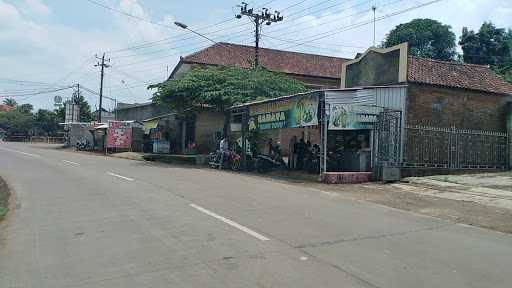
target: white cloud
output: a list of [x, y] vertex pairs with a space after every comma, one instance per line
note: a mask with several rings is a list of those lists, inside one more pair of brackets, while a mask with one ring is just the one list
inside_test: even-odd
[[[86, 59], [102, 52], [176, 36], [180, 38], [194, 36], [189, 33], [160, 26], [137, 20], [115, 12], [105, 10], [109, 19], [108, 26], [83, 29], [49, 20], [60, 20], [52, 1], [34, 0], [20, 0], [12, 1], [0, 0], [0, 67], [9, 67], [0, 71], [0, 77], [49, 82], [54, 81], [83, 64]], [[118, 70], [128, 73], [136, 78], [150, 82], [165, 78], [167, 63], [171, 71], [179, 55], [191, 53], [193, 49], [210, 44], [198, 36], [185, 42], [164, 41], [153, 47], [111, 54], [113, 67], [107, 70], [105, 85], [107, 96], [112, 88], [112, 95], [122, 101], [146, 101], [151, 95], [141, 82], [122, 74]], [[496, 0], [446, 0], [437, 4], [377, 22], [377, 44], [396, 25], [417, 18], [432, 18], [452, 26], [455, 33], [459, 36], [463, 25], [475, 30], [485, 21], [492, 21], [499, 27], [510, 27], [512, 16], [512, 1]], [[372, 18], [371, 12], [359, 13], [370, 8], [363, 5], [356, 8], [346, 9], [362, 1], [342, 1], [343, 5], [293, 21], [297, 16], [287, 16], [313, 4], [307, 2], [284, 12], [285, 21], [263, 28], [263, 33], [271, 36], [293, 40], [315, 37], [328, 30], [339, 29]], [[337, 33], [330, 37], [307, 44], [319, 47], [298, 46], [263, 37], [263, 46], [278, 49], [288, 48], [306, 52], [350, 57], [365, 48], [342, 47], [341, 45], [369, 47], [372, 42], [372, 25], [366, 25], [359, 28]], [[246, 21], [232, 21], [200, 32], [220, 31], [208, 36], [221, 41], [240, 34], [234, 41], [252, 45], [253, 26], [249, 24], [242, 26]], [[136, 16], [157, 21], [168, 26], [176, 20], [172, 15], [151, 15], [141, 4], [141, 0], [107, 0], [105, 4]], [[66, 83], [79, 82], [98, 91], [99, 74], [91, 58], [81, 69], [66, 79]], [[232, 16], [232, 11], [206, 11], [201, 20], [186, 22], [193, 28], [204, 27]], [[409, 7], [428, 0], [406, 0], [377, 10], [377, 16]], [[35, 105], [47, 107], [52, 104], [45, 95], [31, 99], [41, 99]], [[276, 8], [283, 8], [297, 2], [296, 0], [276, 1]], [[389, 3], [397, 0], [376, 0], [382, 4]], [[140, 61], [148, 61], [129, 66], [121, 65]], [[101, 8], [95, 7], [93, 11], [101, 13]], [[131, 56], [138, 53], [150, 53], [145, 55]], [[178, 51], [172, 47], [185, 46]]]
[[47, 16], [51, 11], [49, 7], [41, 0], [25, 0], [23, 5], [26, 9], [26, 11], [29, 11], [43, 16]]
[[[84, 66], [69, 77], [61, 84], [75, 83], [79, 81], [90, 88], [98, 90], [99, 74], [97, 68], [93, 67], [94, 62], [92, 58], [94, 54], [117, 49], [148, 41], [155, 41], [172, 35], [169, 29], [133, 19], [111, 11], [111, 15], [114, 20], [108, 29], [86, 29], [82, 30], [72, 26], [55, 24], [40, 16], [49, 13], [51, 9], [38, 0], [28, 0], [11, 5], [4, 0], [0, 0], [0, 42], [10, 44], [0, 46], [0, 67], [10, 67], [0, 71], [0, 77], [48, 82], [52, 83], [69, 72], [77, 69], [87, 58], [91, 58]], [[113, 69], [107, 69], [105, 87], [108, 94], [110, 86], [117, 88], [124, 87], [120, 81], [124, 79], [128, 86], [140, 85], [142, 83], [132, 78], [153, 79], [158, 77], [161, 81], [165, 76], [165, 70], [157, 69], [146, 71], [141, 75], [135, 74], [133, 78], [124, 75]], [[111, 95], [121, 97], [120, 101], [147, 101], [151, 94], [143, 87], [136, 87], [131, 89], [134, 96], [126, 90], [118, 92], [123, 95]], [[147, 17], [137, 0], [121, 0], [116, 8], [139, 17]], [[36, 106], [50, 108], [52, 104], [47, 96], [29, 98]], [[118, 64], [151, 59], [154, 55], [131, 57], [116, 62], [113, 58], [113, 64]], [[139, 66], [136, 65], [121, 69], [131, 75], [130, 70], [137, 70]], [[167, 15], [162, 21], [172, 20], [173, 16]], [[127, 51], [124, 55], [134, 53]], [[26, 5], [31, 5], [29, 10]]]

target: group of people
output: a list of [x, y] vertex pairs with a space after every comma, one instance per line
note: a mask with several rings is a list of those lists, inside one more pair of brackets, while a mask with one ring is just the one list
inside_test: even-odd
[[306, 160], [311, 160], [316, 157], [319, 152], [319, 146], [316, 144], [312, 145], [311, 141], [305, 141], [304, 138], [297, 140], [297, 136], [293, 136], [290, 141], [288, 149], [288, 155], [289, 153], [288, 162], [288, 166], [289, 170], [307, 170]]

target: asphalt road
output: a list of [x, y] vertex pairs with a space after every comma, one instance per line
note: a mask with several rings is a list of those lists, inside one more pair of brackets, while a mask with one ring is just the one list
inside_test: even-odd
[[21, 144], [0, 142], [0, 174], [13, 188], [15, 208], [0, 226], [0, 287], [288, 287], [510, 287], [512, 280], [512, 235], [461, 225], [364, 202], [349, 200], [313, 189], [260, 178], [210, 170], [168, 166], [50, 149]]

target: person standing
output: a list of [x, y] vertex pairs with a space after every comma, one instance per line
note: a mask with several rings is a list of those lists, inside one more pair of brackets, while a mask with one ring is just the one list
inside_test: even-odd
[[222, 169], [224, 164], [224, 158], [227, 153], [229, 153], [229, 136], [226, 135], [222, 140], [221, 139], [219, 150], [220, 148], [220, 162], [219, 169]]
[[297, 136], [293, 136], [290, 141], [288, 149], [288, 166], [289, 170], [295, 170], [297, 161], [296, 159], [297, 155], [295, 149], [296, 151], [297, 145]]
[[297, 146], [297, 151], [296, 149], [297, 157], [297, 169], [303, 169], [304, 165], [304, 158], [307, 146], [303, 138], [301, 138]]

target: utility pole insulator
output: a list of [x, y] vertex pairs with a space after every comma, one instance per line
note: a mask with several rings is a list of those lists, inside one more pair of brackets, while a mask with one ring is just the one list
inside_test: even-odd
[[247, 8], [248, 4], [244, 2], [239, 5], [240, 9], [240, 13], [236, 15], [236, 19], [240, 19], [244, 16], [248, 16], [255, 25], [255, 50], [254, 63], [255, 67], [259, 67], [259, 45], [261, 34], [261, 26], [264, 22], [267, 26], [277, 22], [283, 21], [284, 17], [280, 15], [280, 11], [275, 11], [274, 13], [270, 13], [268, 8], [262, 8], [260, 12], [255, 12], [253, 8]]

